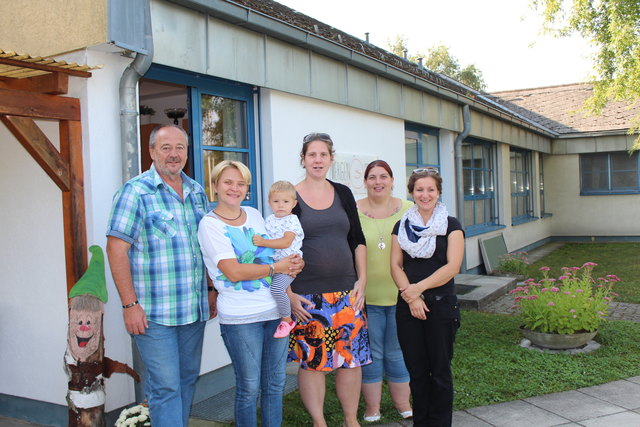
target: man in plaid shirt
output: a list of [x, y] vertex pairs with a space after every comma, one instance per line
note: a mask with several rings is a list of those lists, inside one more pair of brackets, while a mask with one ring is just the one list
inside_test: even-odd
[[200, 367], [204, 328], [207, 319], [214, 317], [217, 294], [208, 288], [205, 270], [197, 237], [198, 222], [208, 212], [208, 199], [202, 187], [182, 172], [187, 160], [188, 139], [184, 130], [176, 126], [163, 126], [152, 131], [149, 144], [153, 165], [149, 170], [130, 180], [115, 195], [107, 232], [107, 252], [112, 274], [122, 302], [124, 320], [127, 331], [133, 336], [145, 366], [145, 393], [149, 404], [152, 426], [157, 427], [187, 426], [190, 407]]

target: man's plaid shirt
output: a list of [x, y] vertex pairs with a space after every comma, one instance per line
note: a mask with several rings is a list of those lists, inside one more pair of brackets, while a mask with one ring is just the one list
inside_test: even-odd
[[208, 318], [208, 297], [205, 270], [197, 237], [198, 222], [207, 212], [209, 203], [205, 192], [198, 183], [182, 172], [184, 203], [171, 187], [165, 184], [152, 165], [151, 169], [128, 181], [115, 196], [106, 234], [123, 240], [131, 244], [129, 258], [134, 288], [140, 304], [145, 311], [149, 321], [168, 326], [184, 325]]

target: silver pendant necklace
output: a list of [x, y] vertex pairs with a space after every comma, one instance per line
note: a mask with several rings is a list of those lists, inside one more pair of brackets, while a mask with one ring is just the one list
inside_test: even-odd
[[373, 219], [377, 229], [379, 237], [379, 241], [377, 245], [377, 246], [379, 250], [383, 250], [386, 248], [386, 244], [384, 242], [384, 236], [381, 230], [380, 229], [378, 222], [378, 219]]
[[[370, 217], [374, 222], [376, 226], [377, 232], [378, 230], [379, 240], [377, 246], [379, 250], [383, 250], [387, 247], [384, 241], [384, 236], [382, 232], [378, 223], [379, 220], [383, 220], [387, 218], [387, 217], [380, 219], [376, 218], [373, 216], [365, 212], [365, 215]], [[400, 208], [394, 209], [390, 216], [393, 215], [398, 212]]]

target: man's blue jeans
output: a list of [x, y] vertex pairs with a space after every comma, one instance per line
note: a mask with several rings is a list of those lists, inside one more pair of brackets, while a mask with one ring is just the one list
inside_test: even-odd
[[279, 427], [282, 422], [282, 401], [286, 376], [285, 371], [289, 339], [272, 337], [281, 319], [245, 324], [220, 324], [221, 334], [232, 361], [236, 382], [235, 411], [235, 426], [240, 427], [253, 427], [257, 425], [257, 399], [260, 392], [261, 419], [263, 427]]
[[198, 378], [200, 368], [205, 322], [199, 321], [190, 324], [179, 326], [165, 326], [150, 322], [144, 334], [133, 336], [145, 367], [145, 394], [149, 404], [151, 422], [154, 427], [168, 427], [187, 426], [189, 414], [195, 388], [195, 383]]

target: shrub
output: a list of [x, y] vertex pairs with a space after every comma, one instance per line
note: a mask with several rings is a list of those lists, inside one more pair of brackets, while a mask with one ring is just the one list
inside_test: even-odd
[[569, 334], [577, 332], [591, 332], [597, 330], [601, 320], [606, 314], [609, 302], [618, 294], [612, 291], [613, 284], [620, 280], [614, 275], [609, 275], [594, 280], [591, 275], [593, 268], [598, 264], [587, 262], [581, 267], [563, 267], [562, 275], [557, 279], [548, 277], [549, 267], [540, 267], [544, 274], [543, 279], [537, 282], [532, 279], [526, 280], [523, 285], [509, 292], [516, 295], [516, 307], [520, 307], [522, 323], [525, 328], [540, 332], [564, 334]]

